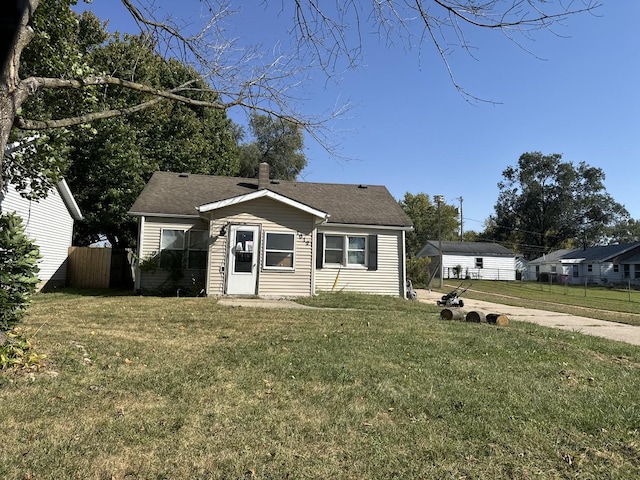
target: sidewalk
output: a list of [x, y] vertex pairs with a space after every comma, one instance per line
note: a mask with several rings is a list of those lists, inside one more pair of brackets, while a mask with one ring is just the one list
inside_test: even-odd
[[[635, 345], [640, 345], [640, 327], [624, 324], [605, 321], [568, 314], [505, 305], [473, 299], [463, 298], [465, 312], [476, 310], [486, 313], [497, 313], [506, 315], [510, 320], [523, 321], [534, 323], [548, 327], [561, 329], [605, 338], [628, 343]], [[417, 290], [419, 301], [435, 304], [442, 297], [442, 293], [425, 290]]]

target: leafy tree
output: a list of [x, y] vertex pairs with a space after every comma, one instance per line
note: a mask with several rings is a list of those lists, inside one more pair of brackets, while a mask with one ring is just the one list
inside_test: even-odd
[[31, 297], [39, 280], [37, 274], [39, 270], [37, 264], [39, 253], [37, 246], [25, 235], [22, 221], [16, 214], [2, 214], [0, 218], [0, 332], [7, 331], [22, 320], [24, 316]]
[[259, 164], [265, 162], [269, 164], [271, 178], [283, 180], [295, 180], [307, 163], [303, 150], [304, 140], [302, 128], [294, 122], [266, 115], [255, 113], [251, 115], [250, 124], [251, 131], [254, 141], [241, 146], [241, 154], [239, 176], [253, 178], [258, 176]]
[[431, 277], [430, 271], [431, 257], [420, 257], [422, 258], [409, 257], [406, 262], [407, 274], [407, 278], [411, 280], [413, 288], [428, 288]]
[[[222, 111], [177, 103], [163, 102], [126, 117], [115, 117], [94, 122], [93, 129], [75, 129], [70, 145], [70, 167], [67, 173], [67, 179], [85, 216], [84, 220], [78, 223], [74, 236], [77, 244], [84, 245], [97, 241], [103, 234], [114, 247], [134, 246], [137, 226], [134, 219], [126, 214], [154, 171], [159, 170], [203, 174], [235, 175], [238, 167], [237, 128]], [[116, 35], [110, 42], [87, 53], [92, 64], [105, 71], [118, 71], [122, 75], [160, 87], [173, 82], [190, 83], [204, 91], [207, 85], [194, 71], [175, 60], [166, 61], [154, 52], [147, 38], [139, 36], [126, 36], [122, 39]], [[121, 108], [131, 101], [131, 91], [117, 88], [103, 88], [98, 97], [99, 105], [107, 104], [107, 108]], [[211, 91], [210, 96], [213, 101], [216, 95]]]
[[415, 195], [407, 192], [404, 197], [399, 203], [402, 208], [411, 219], [414, 225], [414, 230], [407, 233], [406, 237], [407, 249], [407, 255], [411, 257], [415, 256], [426, 243], [429, 240], [437, 240], [440, 231], [442, 240], [450, 241], [454, 241], [458, 239], [458, 233], [459, 225], [457, 209], [453, 206], [442, 203], [440, 207], [440, 218], [439, 218], [437, 204], [431, 202], [430, 197], [424, 193], [419, 193]]
[[604, 172], [583, 162], [576, 165], [570, 162], [564, 162], [560, 154], [544, 155], [538, 151], [521, 155], [516, 166], [510, 166], [503, 171], [503, 179], [498, 185], [500, 192], [495, 207], [495, 215], [484, 234], [494, 240], [509, 243], [511, 248], [522, 253], [529, 258], [536, 257], [550, 250], [564, 247], [601, 244], [608, 241], [607, 233], [615, 225], [629, 217], [628, 212], [607, 193], [603, 183], [605, 178]]

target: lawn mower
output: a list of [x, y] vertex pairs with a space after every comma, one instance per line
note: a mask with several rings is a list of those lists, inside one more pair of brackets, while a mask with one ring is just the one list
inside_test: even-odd
[[464, 303], [460, 296], [466, 292], [471, 285], [471, 283], [463, 288], [463, 281], [456, 289], [449, 293], [442, 296], [440, 300], [436, 301], [438, 306], [453, 307], [463, 307]]

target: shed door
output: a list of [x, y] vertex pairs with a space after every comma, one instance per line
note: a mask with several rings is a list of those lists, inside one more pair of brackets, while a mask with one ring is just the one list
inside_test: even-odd
[[228, 257], [227, 290], [227, 294], [232, 295], [254, 295], [257, 291], [257, 279], [259, 251], [259, 226], [233, 225], [230, 230], [230, 237]]

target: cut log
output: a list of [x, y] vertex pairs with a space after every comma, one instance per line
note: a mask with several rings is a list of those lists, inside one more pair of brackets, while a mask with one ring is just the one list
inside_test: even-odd
[[467, 314], [465, 318], [466, 322], [481, 323], [486, 323], [487, 321], [486, 316], [483, 312], [477, 311], [472, 311], [468, 313]]
[[491, 313], [493, 314], [488, 314], [486, 315], [486, 319], [488, 323], [495, 324], [501, 326], [505, 326], [509, 325], [509, 320], [507, 316], [503, 314], [499, 314]]
[[462, 320], [465, 318], [464, 311], [459, 308], [444, 308], [440, 314], [440, 318], [444, 320]]

